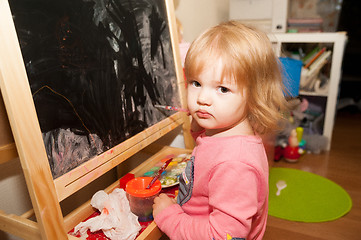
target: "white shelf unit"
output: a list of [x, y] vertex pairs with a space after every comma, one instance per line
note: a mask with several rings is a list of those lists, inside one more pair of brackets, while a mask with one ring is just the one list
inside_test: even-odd
[[326, 33], [290, 33], [274, 34], [270, 34], [269, 37], [271, 41], [274, 45], [276, 54], [281, 57], [282, 51], [282, 45], [288, 43], [329, 43], [333, 45], [332, 49], [331, 67], [330, 71], [328, 92], [325, 94], [320, 94], [313, 92], [306, 92], [300, 91], [300, 95], [308, 96], [325, 97], [327, 98], [325, 111], [325, 115], [323, 129], [323, 135], [328, 138], [328, 143], [327, 150], [330, 150], [331, 144], [332, 134], [336, 112], [336, 108], [339, 84], [341, 76], [341, 69], [343, 56], [345, 45], [347, 38], [346, 32], [330, 32]]

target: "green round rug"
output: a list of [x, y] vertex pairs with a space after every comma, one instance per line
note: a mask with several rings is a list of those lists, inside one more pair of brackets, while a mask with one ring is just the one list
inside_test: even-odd
[[304, 222], [320, 222], [331, 221], [341, 217], [350, 211], [352, 206], [352, 200], [346, 191], [341, 187], [335, 183], [325, 178], [315, 174], [299, 170], [286, 168], [270, 168], [270, 174], [269, 185], [270, 190], [269, 197], [269, 215], [288, 220]]

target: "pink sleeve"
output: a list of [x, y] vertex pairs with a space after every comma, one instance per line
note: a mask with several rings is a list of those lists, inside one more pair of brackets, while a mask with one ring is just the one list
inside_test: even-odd
[[155, 220], [160, 229], [168, 235], [172, 239], [210, 239], [226, 239], [227, 233], [234, 238], [247, 238], [250, 231], [253, 217], [257, 213], [258, 195], [258, 175], [254, 168], [239, 162], [230, 162], [221, 164], [215, 167], [211, 173], [209, 184], [209, 207], [213, 209], [208, 217], [198, 217], [190, 216], [183, 212], [182, 208], [176, 204], [164, 210], [157, 216]]

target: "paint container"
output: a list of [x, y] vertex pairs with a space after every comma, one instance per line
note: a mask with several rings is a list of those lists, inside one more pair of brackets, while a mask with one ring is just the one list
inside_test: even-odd
[[161, 190], [161, 184], [159, 180], [156, 180], [152, 186], [148, 189], [146, 189], [153, 177], [138, 177], [129, 181], [126, 185], [126, 189], [127, 197], [129, 201], [131, 211], [136, 215], [137, 215], [140, 222], [144, 222], [153, 220], [152, 211], [153, 211], [152, 207], [154, 198], [159, 195], [159, 193]]

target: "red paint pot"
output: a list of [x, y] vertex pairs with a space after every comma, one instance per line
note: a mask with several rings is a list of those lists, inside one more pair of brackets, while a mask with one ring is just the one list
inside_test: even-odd
[[152, 186], [148, 189], [146, 189], [153, 177], [138, 177], [129, 181], [126, 185], [126, 189], [127, 197], [129, 201], [131, 211], [138, 216], [138, 220], [142, 222], [146, 221], [150, 221], [153, 219], [152, 212], [153, 211], [152, 207], [154, 199], [158, 195], [161, 190], [161, 184], [159, 180], [156, 180]]

